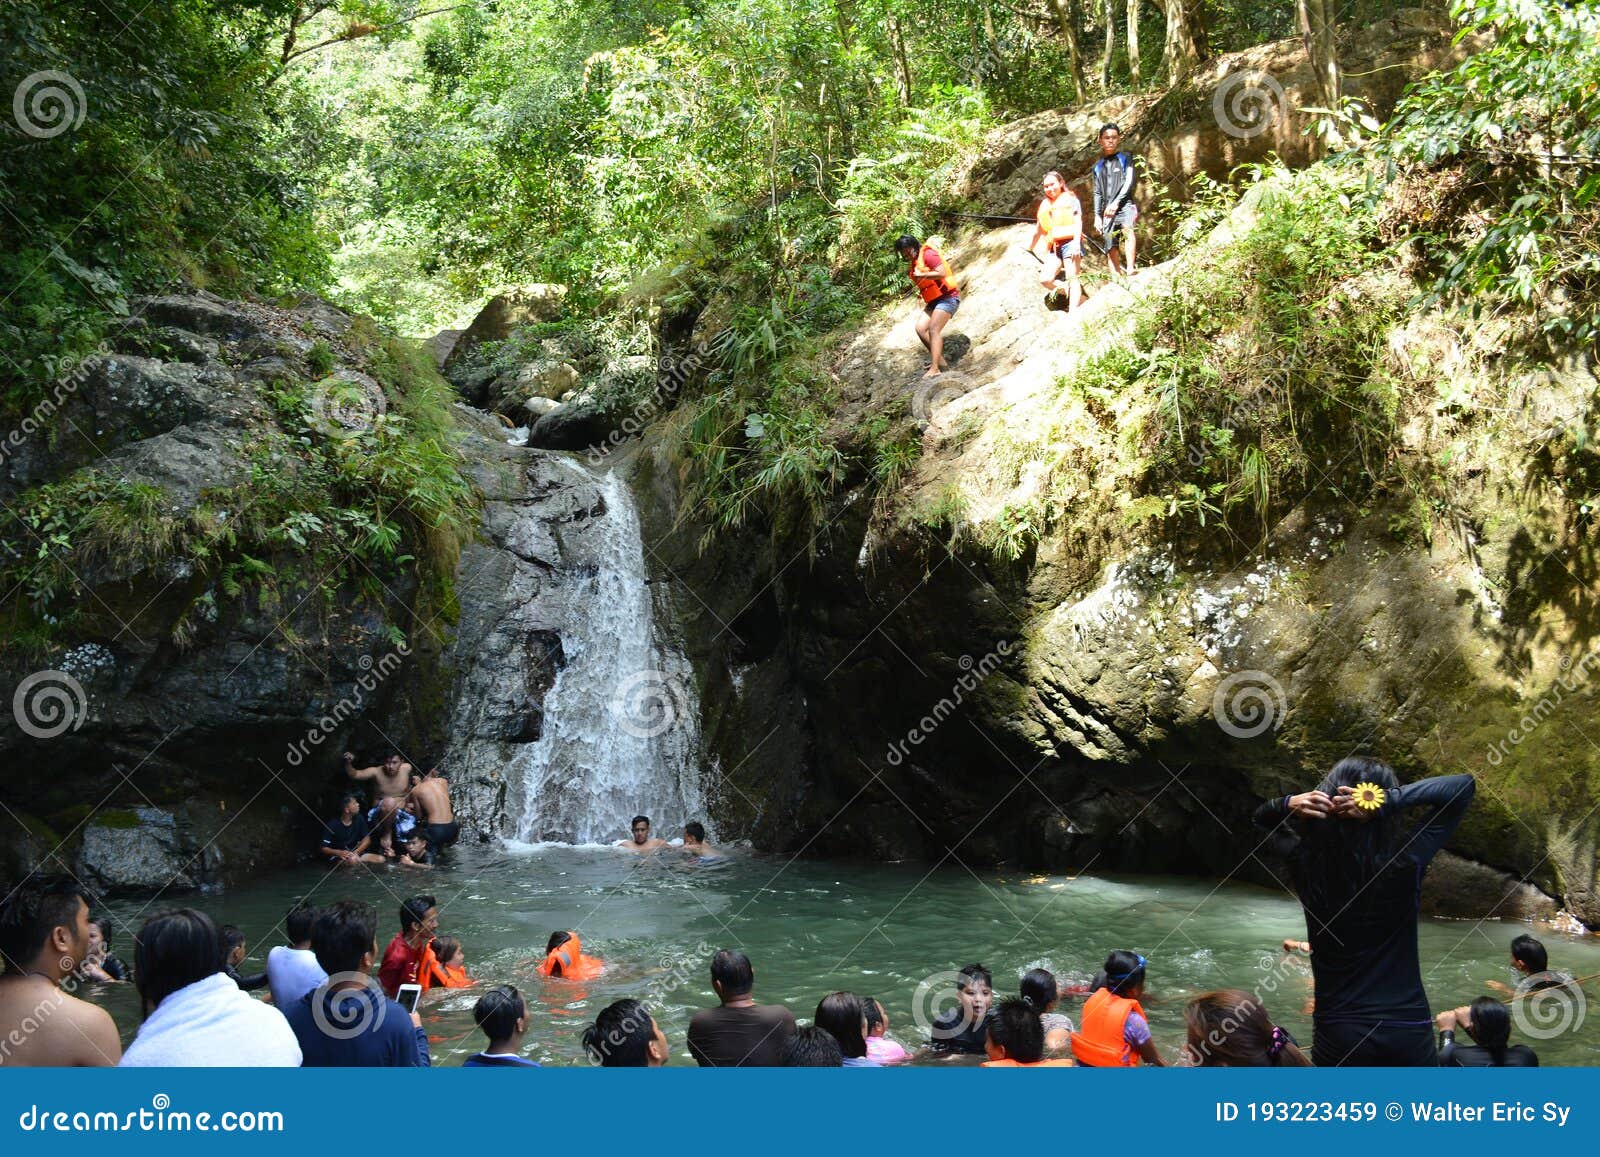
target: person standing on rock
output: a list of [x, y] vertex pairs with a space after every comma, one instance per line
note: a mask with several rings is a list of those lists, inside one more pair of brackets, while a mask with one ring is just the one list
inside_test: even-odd
[[918, 338], [929, 351], [931, 359], [930, 366], [924, 377], [934, 377], [943, 372], [942, 349], [942, 334], [945, 327], [958, 310], [961, 300], [959, 287], [938, 249], [910, 235], [902, 235], [895, 243], [896, 251], [909, 264], [908, 273], [924, 304], [924, 315], [916, 320], [915, 327]]
[[1069, 309], [1075, 310], [1082, 304], [1081, 269], [1082, 212], [1080, 200], [1068, 189], [1061, 172], [1051, 171], [1042, 179], [1043, 198], [1038, 209], [1036, 229], [1028, 248], [1035, 253], [1041, 240], [1046, 242], [1047, 257], [1043, 259], [1045, 273], [1041, 277], [1041, 284], [1051, 292], [1047, 297], [1047, 304], [1051, 304], [1063, 274], [1069, 274]]
[[[1401, 786], [1393, 769], [1374, 759], [1353, 756], [1339, 761], [1313, 790], [1264, 802], [1254, 815], [1255, 823], [1283, 839], [1294, 885], [1305, 913], [1314, 981], [1313, 1060], [1318, 1067], [1387, 1065], [1432, 1067], [1438, 1063], [1430, 1010], [1420, 971], [1418, 937], [1421, 885], [1428, 865], [1465, 816], [1476, 789], [1471, 775], [1443, 776]], [[1411, 807], [1425, 813], [1408, 831], [1400, 824], [1401, 813]]]
[[[1137, 175], [1134, 160], [1120, 150], [1121, 134], [1118, 124], [1108, 123], [1101, 128], [1098, 138], [1102, 156], [1094, 165], [1092, 180], [1095, 221], [1112, 274], [1134, 274], [1136, 246], [1134, 228], [1139, 213], [1133, 195]], [[1118, 262], [1120, 256], [1125, 256], [1125, 265]], [[1118, 245], [1119, 237], [1123, 248], [1120, 255]]]

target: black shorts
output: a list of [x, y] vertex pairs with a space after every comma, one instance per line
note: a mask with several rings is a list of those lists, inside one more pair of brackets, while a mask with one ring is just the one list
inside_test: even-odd
[[1312, 1062], [1319, 1067], [1360, 1067], [1364, 1066], [1429, 1067], [1438, 1064], [1433, 1022], [1375, 1021], [1340, 1021], [1330, 1023], [1314, 1019]]
[[417, 831], [427, 843], [430, 850], [436, 853], [458, 840], [460, 828], [459, 822], [453, 821], [448, 823], [436, 824], [432, 823], [419, 825]]

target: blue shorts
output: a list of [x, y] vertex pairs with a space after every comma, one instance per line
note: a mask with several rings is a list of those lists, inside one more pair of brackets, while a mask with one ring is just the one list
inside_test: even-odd
[[1054, 256], [1064, 261], [1070, 258], [1081, 256], [1082, 251], [1081, 244], [1081, 237], [1052, 243], [1049, 248], [1049, 252]]
[[941, 311], [953, 316], [959, 307], [961, 299], [959, 293], [951, 293], [942, 296], [934, 301], [927, 304], [924, 311], [930, 315], [935, 311]]

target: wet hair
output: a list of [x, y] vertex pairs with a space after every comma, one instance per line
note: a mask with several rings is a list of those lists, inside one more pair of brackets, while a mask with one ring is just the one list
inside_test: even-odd
[[431, 946], [436, 958], [441, 965], [448, 964], [462, 948], [461, 942], [456, 937], [442, 936], [434, 939]]
[[1252, 993], [1238, 989], [1227, 989], [1199, 994], [1188, 1002], [1184, 1013], [1187, 1030], [1186, 1048], [1195, 1064], [1201, 1067], [1304, 1067], [1312, 1064], [1286, 1031], [1273, 1023], [1259, 999]]
[[594, 1023], [585, 1030], [582, 1038], [584, 1047], [592, 1062], [603, 1067], [647, 1067], [649, 1063], [649, 1046], [654, 1036], [654, 1021], [646, 1006], [636, 999], [624, 999], [615, 1002], [600, 1011]]
[[1054, 975], [1046, 969], [1035, 967], [1022, 976], [1020, 984], [1020, 997], [1038, 1014], [1044, 1014], [1059, 998], [1059, 988]]
[[311, 945], [318, 963], [329, 976], [359, 971], [363, 956], [376, 951], [377, 914], [370, 904], [349, 900], [336, 902], [319, 911], [312, 929]]
[[1515, 938], [1510, 947], [1511, 955], [1532, 973], [1539, 973], [1548, 970], [1548, 955], [1545, 946], [1538, 940], [1530, 935], [1524, 934]]
[[1401, 830], [1397, 796], [1401, 786], [1392, 767], [1368, 757], [1348, 757], [1337, 762], [1316, 788], [1334, 799], [1340, 787], [1371, 783], [1383, 789], [1389, 801], [1369, 819], [1361, 822], [1327, 819], [1294, 823], [1291, 828], [1299, 838], [1289, 855], [1295, 886], [1309, 913], [1319, 911], [1343, 911], [1357, 897], [1363, 895], [1380, 876], [1393, 876], [1387, 888], [1376, 888], [1364, 896], [1365, 906], [1385, 907], [1402, 892], [1415, 889], [1414, 870], [1398, 856]]
[[1004, 1050], [1007, 1058], [1022, 1064], [1032, 1064], [1044, 1059], [1045, 1035], [1040, 1015], [1028, 1002], [1019, 997], [1009, 997], [1002, 1000], [986, 1019], [988, 1035]]
[[871, 1036], [874, 1030], [885, 1023], [885, 1014], [880, 1001], [872, 997], [862, 997], [861, 1001], [866, 1022], [867, 1035]]
[[135, 984], [146, 1016], [174, 992], [224, 970], [225, 949], [217, 927], [207, 915], [195, 909], [181, 909], [160, 914], [148, 920], [138, 932], [135, 941]]
[[400, 905], [399, 916], [402, 934], [419, 925], [425, 920], [428, 910], [436, 907], [435, 897], [429, 895], [417, 895], [406, 900]]
[[224, 924], [219, 931], [219, 936], [225, 955], [231, 953], [233, 949], [245, 946], [247, 942], [245, 935], [235, 924]]
[[643, 823], [648, 826], [652, 826], [649, 816], [637, 815], [630, 821], [630, 830], [639, 824]]
[[838, 1043], [843, 1056], [853, 1058], [865, 1057], [866, 1046], [863, 1028], [864, 1014], [861, 998], [853, 993], [840, 991], [825, 996], [818, 1004], [814, 1018], [814, 1025], [830, 1033]]
[[490, 988], [473, 1006], [473, 1020], [492, 1042], [509, 1038], [516, 1030], [516, 1022], [526, 1015], [526, 1003], [514, 986], [507, 984]]
[[30, 966], [42, 951], [56, 928], [74, 926], [80, 904], [87, 906], [89, 901], [82, 888], [67, 877], [29, 876], [0, 903], [0, 952], [7, 972], [21, 972]]
[[992, 975], [988, 968], [980, 963], [971, 963], [960, 969], [958, 973], [958, 987], [968, 987], [972, 982], [981, 980], [984, 984], [992, 989], [993, 985]]
[[563, 930], [552, 933], [547, 942], [545, 953], [547, 955], [572, 939], [574, 935], [569, 931]]
[[685, 824], [685, 835], [691, 837], [700, 843], [706, 841], [706, 830], [703, 825], [696, 821], [691, 821]]
[[752, 991], [754, 981], [753, 968], [746, 954], [736, 949], [722, 949], [712, 957], [710, 972], [712, 980], [720, 985], [722, 997], [734, 997], [748, 994]]
[[302, 900], [293, 907], [287, 914], [284, 921], [285, 933], [292, 945], [309, 941], [318, 913], [315, 907]]
[[1120, 126], [1115, 122], [1107, 122], [1100, 127], [1097, 137], [1102, 137], [1108, 132], [1116, 132], [1120, 137], [1121, 131]]
[[1480, 996], [1472, 1002], [1469, 1013], [1470, 1021], [1469, 1033], [1479, 1045], [1489, 1051], [1496, 1067], [1504, 1065], [1506, 1052], [1509, 1042], [1511, 1019], [1508, 1007], [1494, 997]]
[[817, 1026], [799, 1027], [785, 1047], [782, 1063], [786, 1067], [842, 1067], [843, 1055], [838, 1041], [829, 1031]]
[[1121, 996], [1142, 986], [1145, 980], [1146, 970], [1138, 954], [1125, 950], [1115, 950], [1108, 955], [1102, 969], [1104, 982], [1100, 987], [1107, 988], [1113, 995]]
[[341, 796], [340, 803], [340, 810], [342, 811], [345, 805], [353, 801], [359, 805], [363, 804], [362, 798], [357, 794], [353, 792], [346, 792]]

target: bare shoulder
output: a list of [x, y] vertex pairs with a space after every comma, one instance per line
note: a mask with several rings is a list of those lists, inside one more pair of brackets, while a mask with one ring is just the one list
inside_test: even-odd
[[122, 1050], [119, 1031], [113, 1018], [103, 1007], [75, 997], [67, 996], [63, 1010], [82, 1033], [81, 1050], [83, 1058], [79, 1063], [89, 1065], [115, 1065], [121, 1058]]

